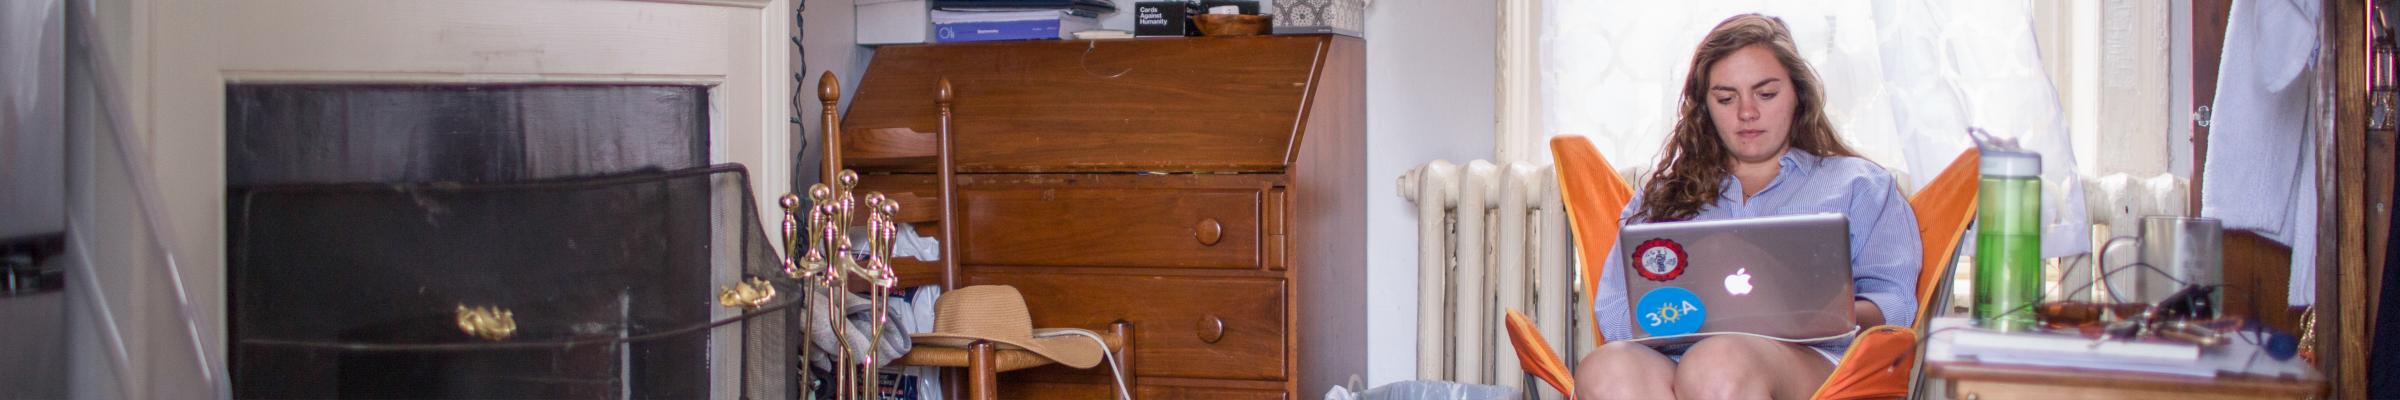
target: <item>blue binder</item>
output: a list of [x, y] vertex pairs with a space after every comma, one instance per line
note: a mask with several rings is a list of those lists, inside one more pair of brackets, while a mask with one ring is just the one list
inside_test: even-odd
[[1093, 18], [1060, 14], [1057, 18], [1046, 19], [983, 21], [938, 22], [934, 24], [934, 42], [942, 43], [1019, 40], [1058, 39], [1069, 37], [1075, 32], [1092, 29], [1098, 26], [1097, 20]]

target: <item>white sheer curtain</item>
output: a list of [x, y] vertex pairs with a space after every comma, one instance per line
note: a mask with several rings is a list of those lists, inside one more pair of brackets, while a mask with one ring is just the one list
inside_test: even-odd
[[1651, 166], [1674, 120], [1678, 88], [1688, 72], [1691, 53], [1706, 31], [1730, 15], [1753, 12], [1780, 17], [1791, 29], [1802, 56], [1810, 61], [1827, 87], [1827, 112], [1846, 141], [1868, 158], [1906, 174], [1912, 187], [1923, 184], [1972, 144], [1965, 128], [1976, 126], [2045, 154], [2044, 255], [2054, 257], [2085, 252], [2089, 246], [2089, 227], [2066, 123], [2036, 47], [2029, 3], [2022, 1], [1980, 1], [1880, 0], [1869, 2], [1823, 0], [1667, 2], [1628, 0], [1545, 0], [1539, 36], [1541, 51], [1541, 133], [1586, 135], [1618, 167]]
[[1548, 9], [1542, 31], [1544, 132], [1588, 135], [1613, 164], [1623, 167], [1651, 164], [1674, 120], [1678, 86], [1684, 81], [1693, 49], [1711, 26], [1734, 14], [1756, 12], [1781, 18], [1792, 29], [1803, 56], [1811, 62], [1827, 85], [1828, 111], [1847, 141], [1871, 158], [1889, 165], [1903, 160], [1881, 89], [1882, 71], [1869, 4], [1849, 1], [1768, 1], [1682, 2], [1554, 0], [1544, 6]]

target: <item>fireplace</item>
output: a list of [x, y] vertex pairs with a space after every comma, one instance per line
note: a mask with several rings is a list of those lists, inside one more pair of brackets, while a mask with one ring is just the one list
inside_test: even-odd
[[[711, 282], [719, 274], [763, 272], [776, 264], [748, 204], [747, 179], [737, 168], [707, 169], [707, 87], [663, 85], [230, 85], [226, 92], [228, 365], [236, 398], [690, 398], [710, 395], [712, 335], [741, 335], [740, 330], [692, 330], [712, 321]], [[461, 331], [458, 313], [483, 306], [510, 311], [514, 329], [503, 338], [480, 337]], [[762, 368], [758, 385], [773, 383]]]
[[[67, 383], [71, 396], [147, 398], [233, 395], [257, 376], [234, 336], [253, 340], [258, 327], [236, 327], [253, 314], [235, 302], [253, 291], [239, 284], [261, 276], [234, 271], [233, 188], [291, 185], [395, 185], [466, 190], [628, 176], [584, 172], [622, 167], [636, 175], [688, 171], [666, 165], [743, 165], [755, 194], [744, 211], [708, 197], [712, 233], [744, 215], [764, 218], [776, 209], [772, 196], [788, 192], [792, 119], [789, 49], [794, 32], [792, 0], [223, 0], [69, 4], [71, 36], [89, 39], [69, 48], [69, 57], [92, 66], [67, 73], [68, 98], [88, 107], [67, 107], [69, 165], [68, 218], [80, 227], [69, 246], [89, 250], [71, 264], [69, 296], [71, 350]], [[580, 140], [645, 121], [614, 119], [625, 112], [557, 120], [518, 118], [518, 141], [463, 136], [466, 116], [509, 121], [510, 115], [541, 115], [541, 95], [572, 96], [600, 87], [627, 92], [603, 97], [635, 102], [646, 96], [678, 96], [695, 101], [676, 139], [688, 141], [674, 160], [630, 158], [624, 146], [584, 146], [569, 163], [539, 149], [546, 140]], [[260, 125], [234, 110], [275, 103], [243, 101], [285, 96], [290, 107], [351, 110], [295, 129], [326, 133], [376, 116], [354, 111], [377, 100], [403, 106], [410, 96], [466, 96], [446, 104], [484, 106], [382, 115], [394, 124], [415, 124], [421, 135], [350, 136], [342, 141], [300, 142], [277, 155], [228, 131]], [[706, 338], [705, 393], [679, 397], [740, 398], [743, 341], [713, 333]], [[529, 308], [516, 315], [527, 330], [506, 341], [565, 340], [535, 333], [537, 321], [569, 316]], [[331, 168], [280, 166], [251, 169], [244, 157], [287, 160], [314, 155], [335, 162]], [[363, 157], [350, 153], [413, 139], [420, 157]], [[741, 269], [711, 264], [707, 291], [741, 281]], [[694, 300], [684, 303], [719, 320], [744, 313]], [[357, 86], [378, 90], [375, 96], [294, 93]], [[328, 359], [309, 369], [284, 368], [316, 378], [336, 369]], [[461, 295], [458, 301], [507, 308], [505, 302]], [[603, 397], [637, 397], [643, 385], [635, 384]], [[338, 300], [289, 297], [290, 302], [330, 302]], [[573, 137], [533, 136], [543, 132], [573, 132]], [[541, 130], [548, 123], [583, 125]], [[730, 324], [710, 332], [743, 330]]]
[[518, 181], [658, 169], [692, 168], [707, 165], [709, 96], [706, 87], [685, 85], [404, 85], [365, 84], [233, 84], [226, 87], [226, 184], [232, 187], [277, 184], [443, 182], [473, 183]]

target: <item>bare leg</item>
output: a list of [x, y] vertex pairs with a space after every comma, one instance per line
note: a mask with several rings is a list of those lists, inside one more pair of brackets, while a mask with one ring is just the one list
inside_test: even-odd
[[1802, 399], [1810, 397], [1833, 370], [1833, 365], [1814, 349], [1801, 345], [1747, 336], [1718, 336], [1702, 340], [1685, 352], [1674, 378], [1674, 391], [1679, 398], [1698, 399]]
[[1612, 342], [1604, 345], [1582, 360], [1575, 369], [1576, 399], [1664, 399], [1673, 397], [1672, 386], [1676, 363], [1650, 347], [1627, 342]]

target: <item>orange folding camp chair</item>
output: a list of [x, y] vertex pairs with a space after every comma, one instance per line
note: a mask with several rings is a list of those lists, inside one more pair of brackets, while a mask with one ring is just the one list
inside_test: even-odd
[[[1557, 174], [1583, 273], [1586, 304], [1590, 304], [1598, 272], [1617, 236], [1619, 214], [1632, 197], [1632, 190], [1584, 136], [1564, 135], [1551, 139]], [[1931, 304], [1942, 287], [1964, 233], [1974, 216], [1979, 152], [1969, 148], [1909, 199], [1918, 221], [1925, 258], [1917, 287], [1918, 309], [1922, 315], [1932, 312]], [[1850, 347], [1839, 366], [1818, 389], [1812, 398], [1825, 400], [1907, 397], [1917, 359], [1917, 334], [1929, 318], [1918, 317], [1912, 327], [1878, 326], [1864, 330]], [[1546, 343], [1530, 320], [1515, 310], [1507, 310], [1503, 321], [1524, 371], [1573, 398], [1575, 383], [1569, 366]], [[1594, 347], [1604, 342], [1594, 323]]]

